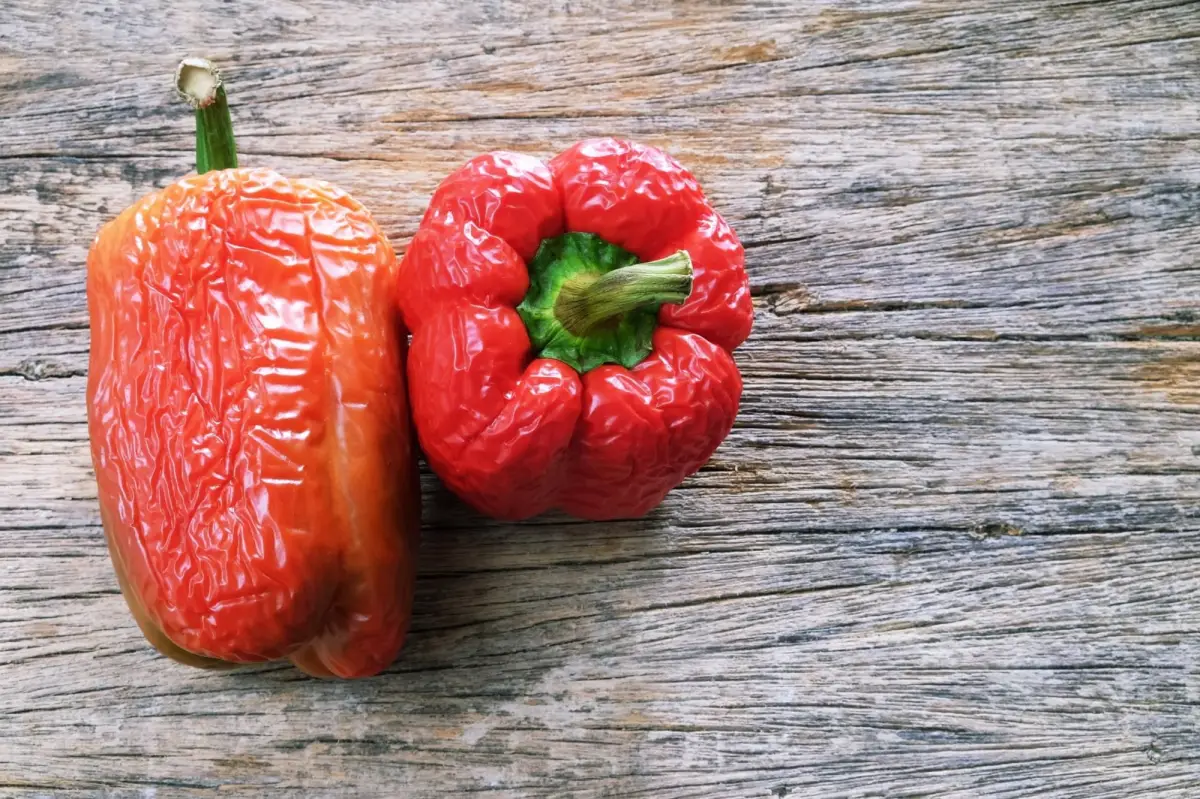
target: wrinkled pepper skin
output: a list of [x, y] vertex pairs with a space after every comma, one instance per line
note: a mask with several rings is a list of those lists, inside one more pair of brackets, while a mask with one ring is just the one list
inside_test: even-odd
[[208, 667], [289, 658], [309, 674], [350, 678], [378, 673], [395, 658], [405, 637], [412, 599], [419, 502], [404, 383], [405, 337], [393, 305], [397, 265], [390, 244], [365, 209], [345, 193], [322, 182], [287, 179], [269, 170], [229, 169], [189, 176], [139, 201], [100, 231], [89, 254], [87, 291], [92, 336], [88, 390], [89, 427], [104, 529], [124, 595], [145, 636], [163, 653], [189, 664]]
[[[706, 462], [733, 426], [743, 383], [730, 354], [750, 333], [753, 315], [742, 246], [728, 224], [710, 205], [693, 175], [659, 149], [613, 138], [579, 142], [547, 164], [528, 156], [497, 151], [474, 158], [440, 185], [400, 265], [399, 304], [413, 337], [408, 372], [415, 426], [431, 467], [456, 494], [484, 513], [507, 519], [522, 519], [555, 508], [585, 519], [636, 518], [656, 506], [671, 489]], [[695, 279], [686, 303], [660, 306], [651, 355], [630, 370], [610, 363], [580, 374], [562, 361], [537, 357], [517, 307], [530, 287], [527, 265], [542, 241], [567, 232], [591, 232], [649, 262], [683, 249], [691, 256]]]

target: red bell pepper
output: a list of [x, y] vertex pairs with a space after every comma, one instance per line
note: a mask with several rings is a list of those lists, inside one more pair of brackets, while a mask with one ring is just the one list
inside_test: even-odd
[[705, 463], [732, 427], [743, 385], [730, 353], [748, 336], [753, 320], [742, 246], [724, 219], [710, 205], [694, 177], [673, 159], [655, 148], [613, 138], [580, 142], [547, 164], [528, 156], [497, 151], [474, 158], [440, 184], [400, 265], [399, 302], [413, 338], [408, 371], [415, 426], [431, 467], [454, 492], [481, 511], [501, 518], [522, 519], [554, 507], [588, 519], [640, 516], [656, 506], [670, 490]]
[[318, 181], [290, 179], [266, 169], [238, 169], [229, 114], [219, 77], [208, 63], [191, 59], [180, 66], [179, 85], [197, 104], [197, 174], [139, 200], [101, 230], [89, 254], [87, 292], [92, 334], [88, 389], [88, 416], [102, 521], [122, 592], [145, 637], [165, 655], [205, 668], [288, 657], [310, 675], [352, 677], [377, 673], [394, 659], [406, 635], [413, 593], [419, 501], [403, 374], [405, 339], [394, 308], [395, 254], [364, 206], [334, 187]]

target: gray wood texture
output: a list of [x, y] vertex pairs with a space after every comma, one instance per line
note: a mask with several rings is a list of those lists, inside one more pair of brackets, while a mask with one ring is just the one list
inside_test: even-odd
[[[684, 2], [266, 0], [225, 4], [16, 0], [0, 16], [0, 794], [17, 796], [958, 797], [1199, 797], [1200, 783], [1200, 3], [1163, 1], [923, 0]], [[169, 91], [176, 59], [204, 54], [225, 66], [243, 162], [336, 181], [366, 203], [402, 248], [439, 178], [474, 153], [503, 147], [549, 156], [580, 137], [615, 133], [663, 146], [692, 168], [746, 243], [756, 305], [756, 332], [737, 356], [747, 383], [739, 424], [713, 460], [646, 520], [586, 525], [555, 516], [510, 526], [478, 518], [425, 476], [425, 526], [414, 631], [402, 659], [383, 677], [358, 683], [316, 682], [278, 664], [223, 675], [191, 671], [152, 654], [124, 608], [103, 545], [83, 419], [88, 337], [83, 278], [86, 250], [97, 227], [131, 201], [191, 169], [191, 118]]]

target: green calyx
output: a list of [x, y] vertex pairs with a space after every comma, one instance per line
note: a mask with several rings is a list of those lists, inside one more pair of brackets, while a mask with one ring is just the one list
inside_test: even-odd
[[238, 163], [231, 118], [222, 79], [216, 67], [206, 59], [196, 58], [186, 58], [179, 64], [176, 74], [176, 89], [195, 108], [196, 122], [196, 165], [198, 173], [237, 167]]
[[528, 266], [530, 288], [518, 309], [529, 333], [535, 356], [562, 360], [581, 374], [608, 362], [632, 368], [650, 355], [659, 305], [684, 302], [692, 289], [692, 267], [689, 255], [684, 250], [657, 261], [639, 264], [635, 255], [590, 233], [569, 233], [544, 240]]

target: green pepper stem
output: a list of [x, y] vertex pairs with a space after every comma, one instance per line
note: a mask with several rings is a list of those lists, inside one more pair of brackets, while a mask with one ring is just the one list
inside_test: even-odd
[[637, 308], [665, 303], [681, 303], [686, 300], [692, 289], [693, 270], [690, 255], [685, 251], [681, 250], [660, 260], [621, 267], [600, 275], [586, 273], [577, 275], [563, 284], [555, 303], [554, 314], [565, 329], [574, 335], [583, 336], [600, 324]]
[[238, 163], [232, 124], [223, 82], [218, 70], [210, 61], [200, 58], [186, 58], [179, 64], [176, 74], [176, 89], [195, 108], [196, 124], [196, 165], [198, 173], [237, 167]]

